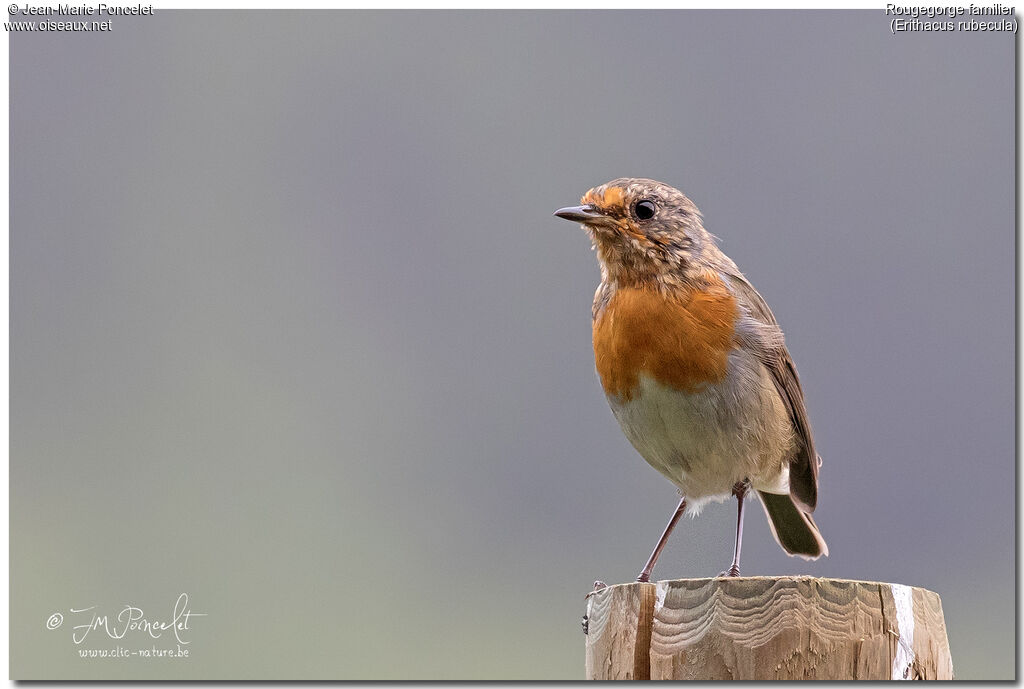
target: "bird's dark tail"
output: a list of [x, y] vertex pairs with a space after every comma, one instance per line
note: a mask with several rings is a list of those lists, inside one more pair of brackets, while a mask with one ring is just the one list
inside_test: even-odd
[[761, 503], [764, 507], [772, 532], [779, 544], [787, 553], [811, 560], [816, 559], [822, 555], [828, 555], [828, 548], [810, 514], [802, 510], [789, 495], [781, 495], [758, 491]]

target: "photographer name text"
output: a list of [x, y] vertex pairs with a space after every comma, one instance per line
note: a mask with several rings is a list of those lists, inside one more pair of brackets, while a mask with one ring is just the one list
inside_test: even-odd
[[36, 16], [150, 16], [154, 14], [153, 5], [134, 5], [130, 6], [118, 5], [109, 5], [100, 3], [94, 6], [88, 5], [59, 4], [54, 6], [34, 6], [28, 5], [20, 6], [13, 4], [8, 7], [9, 15]]

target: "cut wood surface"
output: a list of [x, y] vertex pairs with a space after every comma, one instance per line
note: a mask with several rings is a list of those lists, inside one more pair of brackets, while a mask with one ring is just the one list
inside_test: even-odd
[[621, 584], [605, 588], [587, 597], [586, 677], [590, 679], [757, 680], [782, 679], [953, 679], [953, 669], [939, 595], [928, 590], [896, 584], [804, 577], [738, 577]]

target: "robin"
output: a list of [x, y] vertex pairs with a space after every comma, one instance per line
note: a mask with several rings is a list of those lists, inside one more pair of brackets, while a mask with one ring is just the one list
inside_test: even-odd
[[688, 510], [694, 517], [706, 503], [736, 497], [738, 506], [733, 564], [722, 575], [739, 576], [745, 496], [751, 488], [759, 498], [778, 544], [789, 554], [813, 560], [829, 552], [812, 516], [817, 500], [817, 475], [821, 460], [816, 453], [799, 379], [781, 330], [768, 305], [704, 228], [700, 211], [688, 197], [676, 189], [653, 180], [620, 178], [587, 191], [579, 206], [560, 208], [554, 215], [581, 224], [590, 235], [602, 270], [592, 309], [595, 363], [607, 400], [626, 437], [647, 462], [676, 485], [682, 498], [637, 580], [646, 582], [678, 519]]

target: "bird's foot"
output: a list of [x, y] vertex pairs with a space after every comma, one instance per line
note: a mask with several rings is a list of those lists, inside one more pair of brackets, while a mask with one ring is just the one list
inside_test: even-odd
[[738, 566], [733, 565], [726, 571], [719, 573], [718, 577], [737, 577], [741, 576], [740, 571]]

